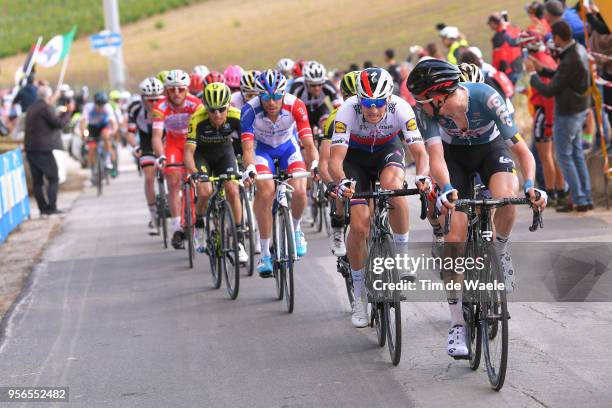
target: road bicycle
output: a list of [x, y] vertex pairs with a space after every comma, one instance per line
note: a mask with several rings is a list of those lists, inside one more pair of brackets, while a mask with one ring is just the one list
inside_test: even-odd
[[[399, 274], [396, 268], [385, 269], [379, 274], [374, 273], [376, 259], [396, 258], [396, 250], [389, 222], [389, 211], [392, 207], [390, 201], [392, 197], [415, 195], [420, 195], [421, 207], [421, 220], [426, 218], [428, 203], [425, 193], [416, 188], [391, 190], [382, 189], [378, 181], [373, 192], [354, 193], [352, 199], [374, 199], [374, 213], [371, 219], [368, 243], [368, 255], [366, 263], [365, 285], [368, 295], [368, 301], [370, 305], [370, 326], [376, 328], [378, 344], [381, 348], [387, 343], [388, 348], [393, 365], [398, 365], [401, 358], [402, 329], [401, 308], [402, 295], [400, 290], [390, 290], [388, 284], [396, 284], [400, 283]], [[382, 290], [375, 290], [375, 280], [380, 280]]]
[[[466, 325], [466, 342], [469, 354], [463, 357], [455, 357], [455, 359], [468, 359], [472, 370], [477, 370], [483, 353], [489, 381], [492, 388], [498, 391], [503, 387], [507, 369], [508, 351], [508, 323], [509, 317], [506, 290], [495, 285], [496, 282], [505, 282], [505, 279], [500, 258], [495, 248], [492, 218], [494, 209], [509, 205], [528, 205], [533, 207], [529, 198], [506, 198], [490, 199], [482, 196], [485, 187], [472, 181], [472, 199], [460, 199], [455, 201], [455, 210], [466, 213], [468, 218], [468, 228], [464, 253], [464, 259], [482, 260], [483, 268], [466, 269], [464, 280], [482, 283], [484, 286], [477, 288], [473, 286], [469, 289], [464, 284], [463, 293], [463, 312]], [[533, 232], [543, 227], [542, 214], [537, 208], [533, 208], [533, 220], [529, 230]], [[451, 224], [452, 210], [445, 218], [444, 233], [448, 233]], [[438, 216], [439, 212], [435, 210], [433, 216]]]
[[163, 170], [157, 167], [156, 172], [157, 191], [156, 198], [156, 211], [157, 217], [156, 221], [157, 233], [161, 233], [164, 248], [168, 248], [168, 201], [164, 176]]
[[[288, 313], [292, 313], [294, 308], [294, 263], [298, 260], [295, 242], [295, 233], [292, 220], [291, 205], [291, 193], [295, 190], [287, 181], [291, 179], [295, 179], [306, 178], [310, 176], [310, 172], [300, 172], [288, 173], [277, 169], [276, 174], [263, 174], [257, 176], [257, 180], [273, 180], [276, 184], [276, 191], [272, 209], [273, 219], [272, 240], [273, 274], [275, 279], [277, 299], [280, 300], [285, 299], [286, 308]], [[276, 163], [276, 168], [278, 168], [278, 163]]]

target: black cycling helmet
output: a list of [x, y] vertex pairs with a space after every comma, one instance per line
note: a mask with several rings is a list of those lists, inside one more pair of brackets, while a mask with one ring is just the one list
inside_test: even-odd
[[108, 103], [109, 99], [108, 100], [108, 95], [104, 92], [97, 92], [94, 96], [94, 103], [98, 105], [102, 105]]
[[450, 94], [456, 90], [461, 79], [461, 72], [457, 66], [446, 61], [432, 58], [420, 60], [411, 72], [407, 79], [406, 83], [407, 89], [411, 92], [414, 97], [423, 99], [438, 95]]

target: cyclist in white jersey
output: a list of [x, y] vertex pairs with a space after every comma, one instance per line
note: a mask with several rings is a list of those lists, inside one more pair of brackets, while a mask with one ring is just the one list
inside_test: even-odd
[[[379, 180], [383, 189], [401, 189], [404, 184], [404, 148], [400, 137], [416, 161], [417, 171], [416, 185], [426, 191], [432, 184], [426, 175], [430, 172], [428, 158], [422, 138], [417, 126], [415, 116], [409, 104], [398, 96], [393, 95], [393, 79], [387, 71], [381, 68], [367, 68], [359, 74], [357, 80], [357, 95], [346, 100], [336, 114], [329, 167], [330, 173], [337, 185], [337, 196], [350, 199], [354, 192], [372, 191], [372, 185]], [[351, 268], [355, 293], [355, 303], [351, 321], [355, 327], [364, 327], [368, 325], [364, 284], [366, 243], [370, 224], [370, 209], [366, 200], [351, 200], [350, 215], [350, 229], [346, 241], [347, 253]], [[409, 215], [406, 197], [393, 197], [389, 217], [398, 254], [406, 254], [409, 237]], [[414, 271], [402, 270], [400, 275], [403, 280], [415, 280]]]

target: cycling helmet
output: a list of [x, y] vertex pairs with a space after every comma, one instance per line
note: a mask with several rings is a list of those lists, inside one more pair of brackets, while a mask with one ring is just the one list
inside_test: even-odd
[[94, 103], [97, 105], [103, 105], [109, 102], [108, 95], [104, 92], [97, 92], [94, 96]]
[[459, 69], [461, 72], [461, 82], [465, 82], [484, 83], [484, 77], [479, 67], [474, 64], [463, 63], [459, 65]]
[[225, 80], [225, 84], [232, 88], [239, 88], [241, 79], [243, 72], [242, 66], [234, 65], [229, 65], [225, 70], [223, 74]]
[[385, 99], [392, 95], [394, 85], [392, 77], [385, 69], [374, 67], [365, 69], [359, 73], [357, 80], [356, 93], [359, 98], [374, 99]]
[[516, 42], [520, 46], [526, 48], [530, 51], [534, 51], [535, 52], [539, 51], [544, 48], [544, 44], [540, 35], [532, 31], [528, 30], [520, 33], [518, 38]]
[[203, 77], [202, 77], [198, 74], [192, 72], [190, 75], [190, 81], [189, 92], [192, 94], [197, 94], [197, 93], [202, 91], [203, 87], [202, 85], [202, 81]]
[[147, 98], [158, 98], [163, 96], [163, 92], [164, 88], [162, 83], [155, 77], [148, 77], [139, 84], [140, 94], [141, 92], [142, 97]]
[[64, 94], [65, 93], [71, 90], [71, 89], [69, 84], [62, 84], [59, 88], [60, 93]]
[[109, 96], [110, 100], [115, 101], [119, 100], [121, 96], [121, 92], [118, 90], [112, 90], [109, 94]]
[[260, 75], [256, 77], [255, 84], [256, 91], [263, 93], [267, 93], [271, 94], [278, 93], [284, 93], [287, 85], [287, 81], [284, 75], [278, 71], [270, 69], [263, 71]]
[[164, 87], [189, 87], [190, 83], [190, 79], [188, 74], [182, 70], [176, 69], [168, 72], [165, 78], [164, 83]]
[[225, 80], [224, 76], [220, 73], [216, 71], [211, 71], [208, 75], [204, 77], [203, 82], [202, 82], [204, 87], [205, 87], [209, 84], [217, 82], [225, 84]]
[[304, 65], [303, 69], [303, 73], [304, 79], [307, 84], [324, 84], [327, 78], [326, 75], [327, 73], [325, 67], [321, 64], [316, 61], [310, 61]]
[[292, 69], [293, 76], [296, 78], [302, 77], [303, 75], [303, 69], [306, 62], [302, 59], [296, 61]]
[[284, 74], [285, 75], [291, 74], [295, 63], [292, 59], [288, 58], [281, 58], [277, 63], [277, 70]]
[[131, 93], [129, 91], [125, 90], [120, 92], [122, 93], [121, 94], [120, 99], [124, 101], [128, 101], [131, 97]]
[[407, 89], [416, 97], [426, 97], [443, 94], [450, 94], [456, 90], [461, 79], [461, 72], [457, 66], [448, 62], [438, 59], [432, 58], [424, 60], [418, 62], [408, 77], [406, 83]]
[[260, 71], [254, 70], [245, 70], [242, 75], [240, 83], [240, 89], [241, 93], [255, 93], [259, 91], [255, 87], [255, 81], [256, 77], [260, 74]]
[[193, 74], [199, 75], [202, 79], [203, 78], [210, 73], [210, 70], [204, 65], [198, 65], [194, 66], [191, 72]]
[[163, 71], [159, 71], [156, 75], [156, 78], [163, 84], [167, 75], [170, 72], [167, 70], [161, 70]]
[[226, 84], [215, 82], [207, 85], [204, 90], [203, 94], [203, 98], [204, 102], [208, 108], [216, 109], [226, 107], [230, 105], [231, 97], [231, 90]]
[[356, 83], [357, 77], [360, 72], [358, 71], [351, 71], [343, 75], [341, 80], [340, 87], [342, 93], [347, 97], [351, 96], [356, 95], [357, 91], [356, 90]]

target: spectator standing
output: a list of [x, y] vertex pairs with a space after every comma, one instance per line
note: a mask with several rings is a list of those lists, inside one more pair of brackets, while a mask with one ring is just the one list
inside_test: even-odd
[[[580, 137], [589, 106], [589, 96], [585, 94], [589, 87], [590, 79], [587, 54], [585, 48], [572, 38], [572, 29], [566, 21], [558, 21], [551, 26], [554, 44], [559, 49], [559, 64], [556, 70], [547, 69], [536, 59], [532, 57], [525, 61], [525, 66], [530, 75], [530, 83], [543, 97], [555, 97], [553, 130], [556, 155], [564, 177], [569, 185], [572, 200], [572, 204], [562, 205], [557, 206], [557, 212], [569, 212], [573, 210], [583, 212], [593, 208], [589, 175], [583, 152]], [[548, 84], [544, 84], [540, 77], [552, 79]]]
[[[73, 104], [58, 116], [52, 104], [54, 98], [50, 86], [40, 86], [37, 91], [38, 99], [30, 105], [26, 113], [25, 130], [25, 150], [30, 169], [32, 175], [34, 195], [41, 215], [48, 215], [62, 213], [57, 208], [56, 202], [59, 183], [57, 164], [53, 154], [53, 150], [62, 148], [61, 139], [58, 131], [69, 121], [71, 112], [74, 108]], [[43, 190], [45, 177], [48, 183], [46, 194]]]
[[550, 25], [544, 17], [544, 8], [543, 4], [537, 1], [534, 1], [524, 7], [530, 19], [530, 23], [526, 30], [538, 34], [542, 38], [550, 37]]
[[400, 92], [400, 87], [401, 79], [400, 68], [395, 59], [395, 51], [392, 49], [387, 49], [385, 52], [385, 61], [388, 66], [387, 70], [390, 74], [392, 78], [394, 83], [394, 87], [393, 92], [394, 94], [399, 96]]
[[400, 66], [400, 73], [401, 79], [399, 88], [399, 94], [401, 98], [405, 100], [413, 107], [416, 105], [416, 102], [410, 91], [407, 89], [406, 82], [407, 79], [414, 66], [412, 63], [405, 61]]
[[[545, 1], [544, 8], [544, 17], [551, 26], [557, 21], [564, 20], [569, 24], [572, 30], [573, 39], [580, 43], [581, 45], [585, 46], [584, 25], [575, 8], [565, 8], [565, 1], [553, 0]], [[549, 37], [545, 37], [545, 41], [551, 38]]]
[[505, 73], [514, 85], [520, 77], [522, 70], [522, 55], [521, 48], [517, 46], [516, 41], [520, 34], [520, 29], [512, 25], [499, 13], [493, 13], [489, 17], [487, 22], [491, 30], [495, 32], [492, 38], [492, 65], [498, 70]]
[[[591, 34], [591, 50], [597, 66], [598, 74], [605, 82], [612, 83], [612, 36], [609, 27], [603, 19], [597, 7], [592, 3], [587, 9], [587, 20], [592, 29]], [[602, 95], [604, 105], [612, 107], [612, 86], [603, 86], [599, 88]], [[609, 123], [612, 124], [612, 108], [608, 110], [604, 107], [602, 112], [604, 116], [607, 114]]]
[[24, 131], [25, 121], [24, 114], [32, 103], [37, 99], [37, 87], [35, 83], [35, 75], [33, 71], [27, 78], [26, 84], [17, 93], [12, 103], [13, 105], [13, 110], [12, 118], [15, 122], [15, 125], [13, 129], [12, 136], [14, 139], [21, 138], [20, 133]]
[[446, 26], [440, 30], [439, 34], [445, 47], [449, 50], [446, 58], [448, 62], [454, 64], [458, 64], [458, 60], [460, 55], [469, 45], [466, 39], [461, 36], [457, 27], [451, 26]]

